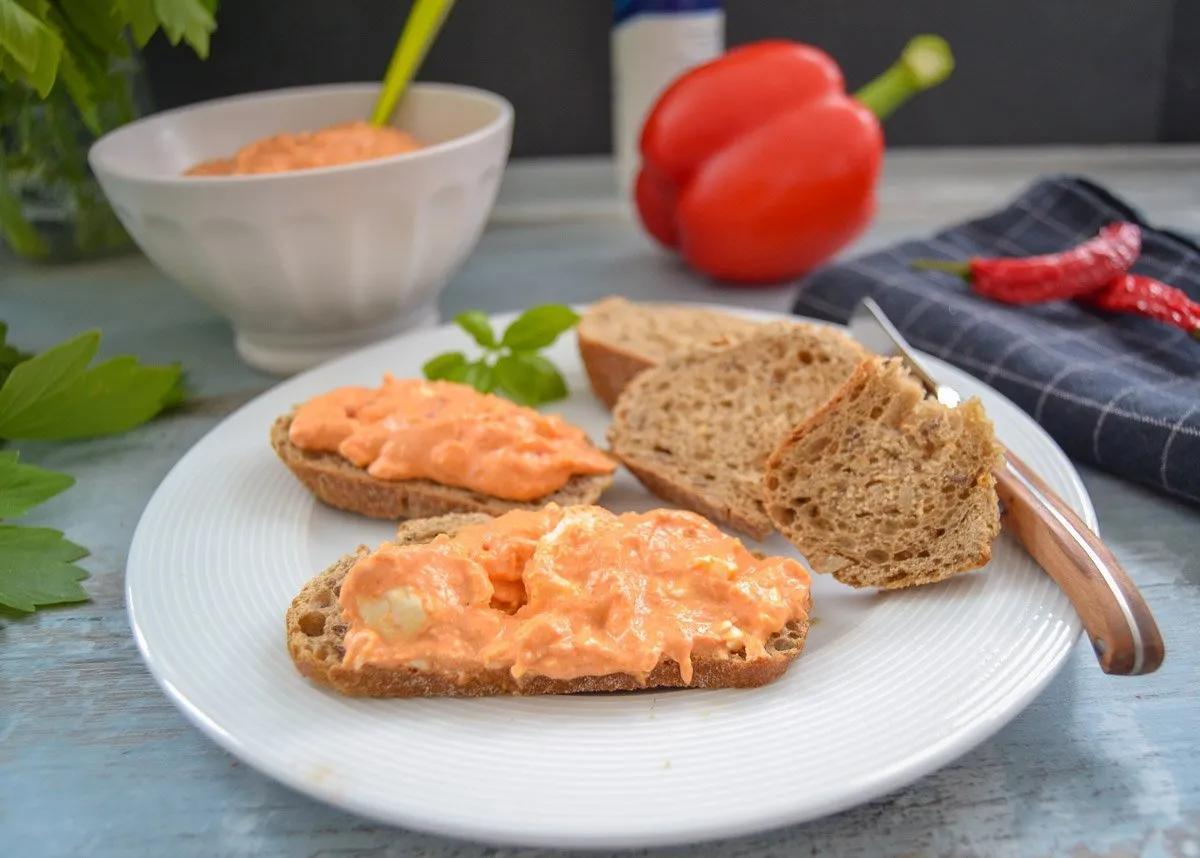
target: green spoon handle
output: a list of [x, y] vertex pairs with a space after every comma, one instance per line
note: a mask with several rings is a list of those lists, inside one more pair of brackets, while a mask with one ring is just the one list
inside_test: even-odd
[[382, 87], [371, 116], [371, 124], [381, 128], [388, 123], [398, 101], [416, 74], [455, 0], [416, 0], [407, 20], [385, 74]]

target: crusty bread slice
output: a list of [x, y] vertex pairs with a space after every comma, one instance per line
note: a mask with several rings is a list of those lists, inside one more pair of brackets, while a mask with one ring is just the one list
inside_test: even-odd
[[[476, 669], [454, 674], [421, 671], [412, 668], [388, 669], [367, 665], [358, 671], [342, 666], [347, 623], [337, 602], [341, 584], [357, 558], [368, 551], [361, 546], [357, 553], [343, 557], [303, 587], [286, 612], [286, 636], [289, 653], [302, 675], [346, 695], [373, 697], [411, 697], [561, 694], [634, 690], [653, 687], [756, 687], [777, 679], [803, 650], [808, 628], [807, 620], [795, 621], [767, 642], [768, 656], [750, 661], [735, 653], [726, 658], [694, 657], [692, 682], [683, 683], [677, 662], [663, 658], [642, 683], [637, 677], [623, 673], [559, 680], [527, 674], [518, 682], [507, 669], [489, 669], [481, 665]], [[488, 520], [486, 515], [458, 514], [401, 523], [395, 542], [402, 545], [427, 542], [440, 533], [453, 533], [465, 526]]]
[[988, 563], [1001, 522], [993, 472], [1000, 454], [989, 419], [977, 398], [951, 409], [926, 396], [922, 385], [907, 372], [900, 360], [872, 357], [863, 362], [837, 394], [791, 433], [770, 457], [764, 480], [766, 508], [777, 528], [802, 551], [815, 571], [832, 573], [838, 580], [856, 587], [898, 588], [935, 582]]
[[672, 358], [636, 377], [618, 399], [608, 437], [612, 451], [649, 490], [669, 501], [761, 539], [773, 530], [762, 503], [762, 479], [767, 458], [791, 429], [820, 406], [843, 384], [866, 354], [860, 345], [835, 328], [803, 323], [782, 323], [764, 326], [753, 336], [721, 350], [693, 352]]
[[611, 410], [620, 393], [636, 375], [672, 356], [697, 349], [724, 346], [751, 335], [761, 327], [759, 323], [703, 307], [690, 307], [684, 304], [635, 303], [619, 297], [609, 297], [593, 304], [583, 313], [577, 329], [578, 348], [591, 386], [598, 398]]
[[318, 499], [333, 507], [380, 519], [420, 518], [458, 512], [475, 512], [497, 515], [512, 509], [538, 509], [551, 501], [562, 505], [594, 503], [612, 482], [612, 474], [575, 475], [558, 491], [530, 502], [508, 500], [423, 479], [403, 480], [379, 480], [337, 454], [307, 451], [295, 446], [289, 439], [290, 414], [276, 419], [270, 431], [271, 444], [283, 462]]

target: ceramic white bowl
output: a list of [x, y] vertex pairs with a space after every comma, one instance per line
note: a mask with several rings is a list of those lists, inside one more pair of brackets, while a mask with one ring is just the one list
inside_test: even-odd
[[393, 121], [426, 145], [416, 152], [341, 166], [276, 174], [218, 177], [184, 177], [181, 172], [199, 161], [228, 155], [252, 140], [284, 131], [304, 131], [368, 116], [379, 84], [327, 85], [279, 90], [217, 100], [155, 114], [111, 132], [93, 144], [88, 160], [121, 221], [142, 250], [159, 267], [232, 320], [238, 352], [250, 365], [276, 372], [294, 372], [366, 343], [436, 319], [437, 295], [477, 242], [495, 198], [511, 140], [513, 107], [501, 96], [466, 86], [423, 83], [411, 87]]

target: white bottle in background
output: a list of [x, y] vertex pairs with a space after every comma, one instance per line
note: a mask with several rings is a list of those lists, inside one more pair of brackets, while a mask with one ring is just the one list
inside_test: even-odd
[[611, 37], [613, 104], [613, 148], [619, 190], [625, 200], [630, 199], [640, 160], [638, 144], [644, 119], [663, 90], [686, 70], [716, 57], [724, 51], [724, 14], [719, 0], [614, 0], [614, 16]]

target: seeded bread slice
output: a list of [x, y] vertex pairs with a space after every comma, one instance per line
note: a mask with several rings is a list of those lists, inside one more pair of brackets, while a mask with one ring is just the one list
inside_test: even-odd
[[565, 505], [594, 503], [612, 482], [612, 474], [575, 475], [559, 490], [542, 498], [527, 502], [508, 500], [423, 479], [403, 480], [380, 480], [337, 454], [307, 451], [292, 444], [288, 432], [292, 417], [288, 414], [277, 419], [271, 428], [270, 441], [278, 456], [308, 490], [327, 505], [374, 518], [386, 519], [421, 518], [457, 512], [475, 512], [497, 515], [512, 509], [539, 509], [550, 501]]
[[855, 587], [899, 588], [935, 582], [988, 563], [1000, 526], [998, 501], [992, 471], [1001, 456], [991, 425], [978, 398], [951, 409], [926, 396], [923, 387], [907, 372], [899, 359], [872, 358], [865, 360], [831, 401], [796, 428], [771, 456], [763, 479], [767, 511], [779, 530], [802, 551], [812, 567]]
[[611, 409], [620, 393], [636, 375], [672, 356], [700, 348], [722, 347], [751, 335], [760, 328], [761, 324], [707, 308], [657, 303], [635, 303], [619, 297], [609, 297], [592, 304], [583, 314], [577, 329], [577, 341], [582, 360], [594, 393]]
[[[388, 669], [367, 665], [356, 671], [342, 665], [347, 622], [337, 602], [342, 582], [357, 559], [368, 551], [361, 546], [356, 553], [343, 557], [303, 587], [288, 609], [285, 622], [288, 650], [301, 675], [346, 695], [369, 697], [417, 697], [562, 694], [635, 690], [654, 687], [759, 687], [779, 677], [803, 649], [808, 629], [807, 620], [793, 622], [767, 642], [768, 655], [751, 661], [736, 653], [726, 658], [694, 657], [692, 682], [683, 683], [677, 662], [663, 658], [642, 683], [630, 674], [620, 673], [563, 680], [527, 675], [516, 681], [507, 669], [488, 669], [482, 665], [459, 673], [427, 672], [412, 668]], [[488, 520], [486, 515], [458, 514], [401, 523], [395, 542], [402, 545], [428, 542], [440, 533], [453, 533], [462, 527]]]
[[762, 481], [766, 460], [791, 429], [819, 407], [843, 384], [866, 354], [862, 347], [835, 328], [801, 323], [783, 323], [764, 326], [754, 336], [721, 350], [694, 352], [672, 358], [636, 377], [619, 398], [608, 433], [611, 450], [650, 491], [669, 501], [761, 539], [770, 533], [773, 526], [762, 505]]

